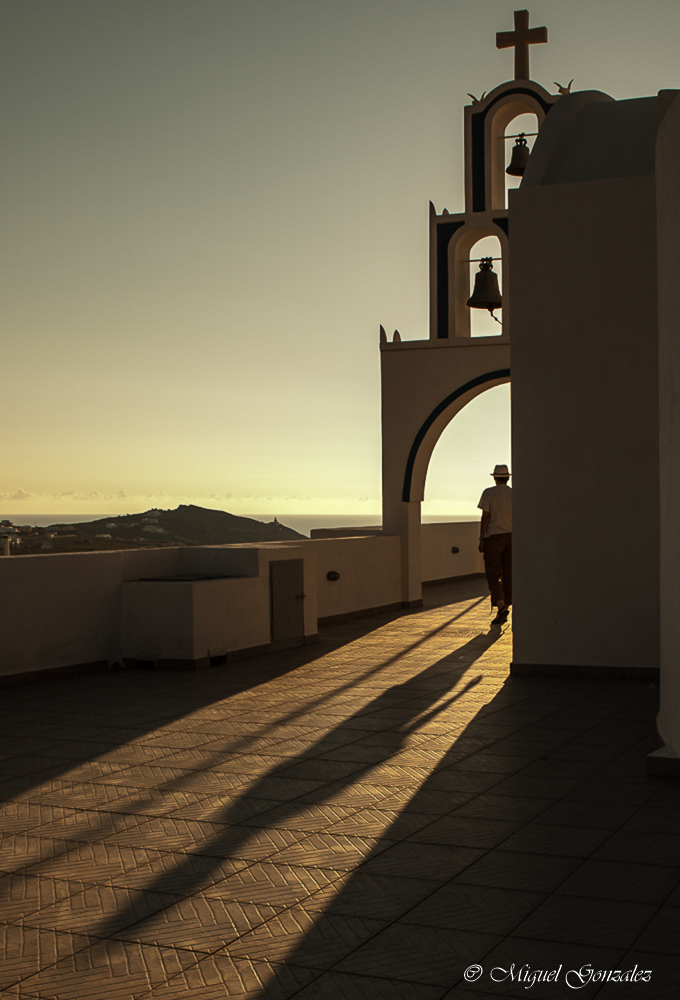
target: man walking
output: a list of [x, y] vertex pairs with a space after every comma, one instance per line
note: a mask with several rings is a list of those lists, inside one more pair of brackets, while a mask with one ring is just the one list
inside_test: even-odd
[[502, 624], [507, 620], [512, 599], [512, 491], [508, 484], [510, 474], [507, 465], [496, 465], [493, 474], [496, 486], [485, 489], [477, 506], [482, 510], [480, 529], [479, 551], [483, 553], [487, 581], [491, 594], [491, 603], [498, 610], [492, 624]]

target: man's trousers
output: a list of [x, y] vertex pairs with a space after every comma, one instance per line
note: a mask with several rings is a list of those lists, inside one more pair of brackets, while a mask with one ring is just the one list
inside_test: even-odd
[[484, 539], [484, 546], [483, 550], [486, 578], [491, 594], [491, 601], [494, 606], [498, 606], [503, 601], [508, 607], [512, 602], [512, 532], [502, 534], [495, 534]]

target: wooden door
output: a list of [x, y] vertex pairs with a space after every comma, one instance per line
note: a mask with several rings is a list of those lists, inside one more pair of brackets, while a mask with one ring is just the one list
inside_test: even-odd
[[272, 642], [302, 642], [304, 638], [304, 590], [303, 559], [274, 561], [270, 562], [270, 597]]

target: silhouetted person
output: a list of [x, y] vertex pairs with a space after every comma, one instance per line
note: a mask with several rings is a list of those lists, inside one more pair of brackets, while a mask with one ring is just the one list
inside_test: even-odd
[[482, 510], [480, 529], [479, 551], [483, 553], [487, 583], [490, 589], [492, 605], [498, 610], [492, 624], [503, 624], [507, 619], [512, 601], [512, 491], [508, 484], [510, 474], [507, 465], [496, 465], [493, 474], [496, 486], [485, 489], [477, 506]]

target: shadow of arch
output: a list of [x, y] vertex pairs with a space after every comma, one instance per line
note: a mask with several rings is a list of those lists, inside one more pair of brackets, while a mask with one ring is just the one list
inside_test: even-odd
[[490, 388], [510, 381], [510, 369], [499, 369], [476, 377], [452, 392], [433, 409], [416, 433], [406, 464], [402, 493], [402, 501], [409, 503], [423, 500], [426, 475], [430, 459], [435, 446], [444, 429], [453, 418], [469, 402], [478, 395]]

